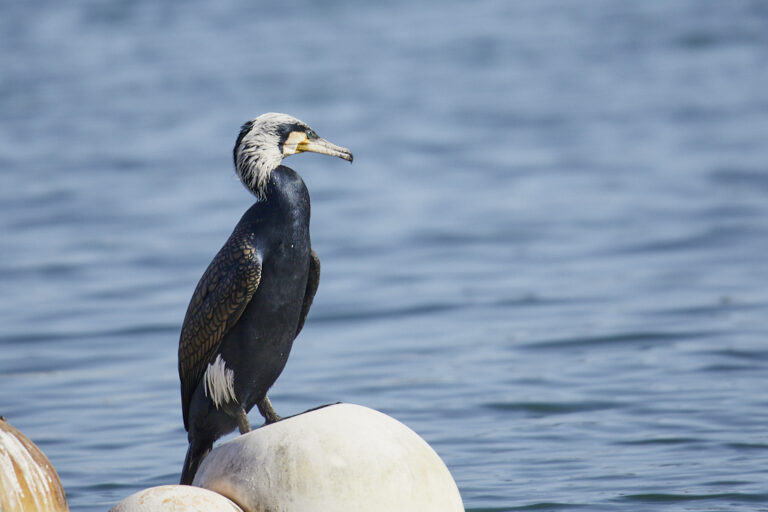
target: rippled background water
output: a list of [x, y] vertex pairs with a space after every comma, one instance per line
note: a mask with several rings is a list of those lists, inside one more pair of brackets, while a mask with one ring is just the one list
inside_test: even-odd
[[548, 510], [768, 510], [768, 314], [768, 7], [764, 1], [441, 1], [408, 2], [296, 1], [270, 7], [239, 0], [171, 2], [82, 1], [2, 2], [0, 38], [0, 412], [42, 447], [62, 477], [73, 510], [104, 510], [138, 489], [177, 481], [186, 445], [180, 414], [176, 366], [177, 336], [189, 297], [202, 272], [251, 200], [232, 172], [231, 151], [240, 123], [264, 111], [286, 111], [308, 122], [320, 134], [355, 151], [355, 165], [313, 154], [286, 161], [303, 174], [313, 197], [313, 242], [323, 262], [323, 276], [313, 310], [283, 375], [270, 394], [283, 416], [334, 401], [355, 402], [388, 412], [423, 435], [448, 463], [469, 511]]

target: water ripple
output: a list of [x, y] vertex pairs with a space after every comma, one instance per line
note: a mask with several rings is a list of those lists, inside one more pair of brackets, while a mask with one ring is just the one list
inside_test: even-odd
[[650, 493], [646, 494], [636, 494], [623, 496], [622, 500], [631, 502], [655, 504], [697, 501], [727, 501], [749, 503], [759, 502], [764, 503], [768, 498], [768, 494], [764, 493], [723, 493], [701, 494], [677, 494], [655, 493]]
[[492, 402], [484, 404], [484, 407], [494, 410], [509, 412], [521, 412], [538, 417], [586, 412], [608, 409], [615, 409], [624, 406], [618, 402], [584, 402], [582, 403], [572, 402]]
[[663, 332], [630, 332], [617, 334], [545, 340], [522, 344], [518, 347], [530, 349], [554, 349], [570, 347], [590, 347], [606, 345], [649, 345], [679, 341], [710, 338], [718, 335], [719, 333], [712, 331]]

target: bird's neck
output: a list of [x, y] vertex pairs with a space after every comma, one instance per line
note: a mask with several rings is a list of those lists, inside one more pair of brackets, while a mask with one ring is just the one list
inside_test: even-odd
[[251, 146], [239, 152], [235, 164], [237, 173], [243, 185], [247, 188], [260, 200], [266, 199], [268, 191], [268, 186], [272, 172], [280, 166], [283, 156], [278, 150], [264, 150], [257, 146]]
[[265, 198], [268, 203], [276, 205], [280, 208], [284, 207], [292, 211], [297, 209], [302, 210], [309, 208], [309, 195], [305, 184], [300, 175], [290, 168], [282, 165], [280, 165], [270, 173], [270, 177], [265, 187]]

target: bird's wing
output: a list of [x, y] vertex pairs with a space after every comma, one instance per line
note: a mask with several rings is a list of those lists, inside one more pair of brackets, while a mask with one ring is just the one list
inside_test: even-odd
[[296, 334], [297, 337], [304, 325], [308, 313], [313, 301], [316, 292], [318, 288], [320, 276], [320, 261], [315, 251], [311, 249], [310, 257], [308, 278], [300, 316]]
[[218, 349], [224, 336], [238, 321], [259, 285], [261, 274], [261, 258], [256, 248], [242, 238], [233, 236], [216, 256], [200, 279], [189, 305], [181, 331], [178, 355], [178, 366], [181, 383], [182, 406], [185, 428], [188, 428], [187, 417], [192, 394], [203, 376], [207, 366]]

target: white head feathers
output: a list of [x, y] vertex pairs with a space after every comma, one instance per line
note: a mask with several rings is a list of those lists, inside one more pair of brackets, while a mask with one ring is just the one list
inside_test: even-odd
[[236, 171], [244, 185], [261, 199], [265, 197], [266, 185], [272, 171], [280, 165], [284, 155], [281, 147], [289, 134], [293, 131], [302, 131], [310, 130], [306, 124], [295, 118], [286, 114], [276, 113], [266, 113], [244, 124], [234, 148], [233, 154]]
[[244, 185], [260, 199], [265, 199], [267, 186], [272, 171], [278, 167], [285, 156], [307, 151], [337, 157], [352, 162], [353, 156], [349, 149], [336, 145], [318, 136], [308, 125], [289, 115], [277, 113], [266, 113], [244, 124], [238, 137], [233, 153], [236, 171]]

